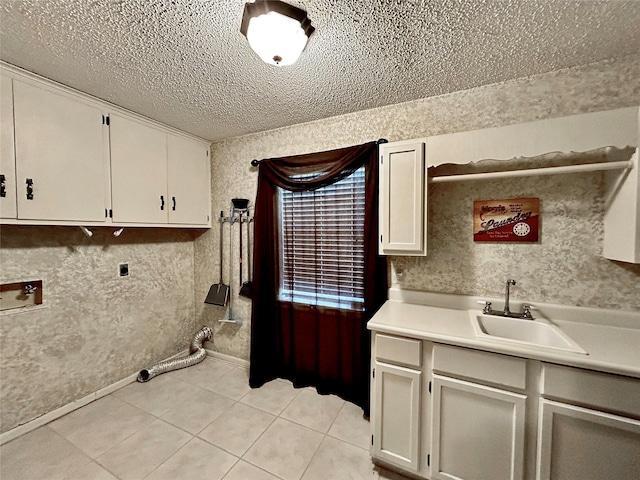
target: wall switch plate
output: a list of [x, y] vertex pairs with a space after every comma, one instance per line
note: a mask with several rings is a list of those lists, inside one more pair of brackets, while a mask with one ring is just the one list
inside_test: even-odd
[[119, 264], [119, 276], [122, 277], [129, 276], [129, 264], [127, 263], [121, 263], [123, 264]]

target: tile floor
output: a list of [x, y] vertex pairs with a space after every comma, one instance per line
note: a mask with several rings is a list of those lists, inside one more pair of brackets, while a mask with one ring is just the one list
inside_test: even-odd
[[370, 437], [369, 422], [363, 418], [361, 409], [334, 396], [319, 396], [314, 389], [294, 389], [289, 381], [277, 380], [253, 390], [249, 388], [246, 370], [208, 356], [201, 364], [159, 376], [144, 384], [136, 382], [0, 447], [0, 479], [5, 480], [52, 480], [56, 479], [89, 480], [139, 479], [276, 480], [322, 480], [401, 479], [405, 477], [372, 465], [368, 451]]

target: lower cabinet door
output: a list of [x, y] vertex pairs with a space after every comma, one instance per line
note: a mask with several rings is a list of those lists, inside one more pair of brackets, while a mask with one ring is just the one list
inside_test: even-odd
[[526, 396], [460, 380], [434, 375], [433, 386], [433, 417], [431, 467], [431, 477], [435, 479], [494, 480], [519, 480], [523, 478], [524, 461], [525, 407]]
[[419, 468], [419, 444], [420, 406], [421, 396], [420, 392], [421, 372], [412, 369], [376, 362], [375, 367], [374, 396], [375, 394], [373, 417], [375, 421], [372, 454], [376, 458], [411, 471], [417, 472]]
[[540, 403], [537, 470], [539, 480], [571, 480], [640, 479], [640, 421], [543, 399]]

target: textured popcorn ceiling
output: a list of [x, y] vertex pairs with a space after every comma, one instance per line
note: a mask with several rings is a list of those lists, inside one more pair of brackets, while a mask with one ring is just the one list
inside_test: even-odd
[[316, 30], [297, 65], [279, 68], [264, 64], [251, 50], [239, 30], [244, 0], [2, 0], [0, 24], [0, 56], [3, 60], [170, 125], [214, 141], [251, 132], [261, 131], [351, 112], [461, 90], [640, 52], [640, 1], [505, 0], [501, 1], [463, 0], [310, 0], [289, 2], [306, 10]]

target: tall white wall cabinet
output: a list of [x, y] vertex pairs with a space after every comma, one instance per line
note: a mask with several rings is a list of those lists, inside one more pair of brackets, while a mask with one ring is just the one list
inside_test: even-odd
[[2, 63], [1, 76], [1, 120], [0, 173], [2, 181], [0, 200], [0, 222], [7, 224], [72, 225], [97, 226], [155, 226], [195, 228], [211, 227], [209, 143], [36, 76]]
[[379, 252], [384, 255], [424, 256], [427, 252], [427, 217], [426, 200], [427, 184], [426, 179], [424, 141], [418, 140], [381, 144], [379, 149], [380, 173], [379, 193], [380, 203], [380, 229]]

